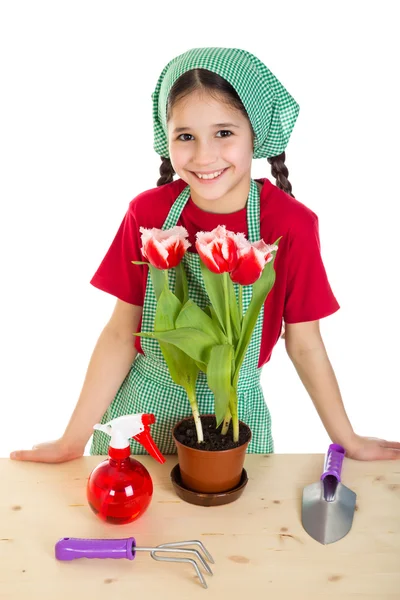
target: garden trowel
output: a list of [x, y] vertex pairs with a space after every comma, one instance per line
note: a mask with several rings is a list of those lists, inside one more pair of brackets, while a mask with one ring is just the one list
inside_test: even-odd
[[345, 451], [343, 447], [337, 444], [331, 444], [326, 455], [323, 474], [318, 482], [309, 485], [303, 489], [302, 510], [302, 523], [304, 528], [309, 535], [322, 544], [327, 544], [335, 542], [344, 537], [351, 530], [355, 508], [356, 494], [341, 483], [341, 472]]

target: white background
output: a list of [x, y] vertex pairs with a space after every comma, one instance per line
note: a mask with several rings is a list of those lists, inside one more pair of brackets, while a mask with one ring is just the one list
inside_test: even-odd
[[[321, 322], [322, 334], [353, 426], [359, 434], [399, 439], [399, 319], [398, 246], [399, 174], [399, 51], [394, 2], [246, 2], [233, 9], [231, 2], [174, 2], [152, 3], [71, 1], [67, 2], [2, 2], [0, 12], [1, 99], [0, 148], [1, 369], [0, 382], [1, 416], [0, 456], [61, 435], [77, 400], [94, 344], [113, 308], [115, 299], [88, 284], [112, 241], [130, 200], [142, 191], [156, 186], [160, 161], [152, 146], [151, 94], [162, 69], [172, 57], [197, 46], [239, 46], [259, 56], [300, 104], [300, 114], [286, 152], [290, 178], [295, 196], [319, 215], [322, 252], [329, 280], [342, 309]], [[263, 374], [263, 385], [272, 416], [276, 452], [325, 452], [329, 439], [280, 340]], [[256, 160], [252, 177], [272, 177], [267, 160]]]

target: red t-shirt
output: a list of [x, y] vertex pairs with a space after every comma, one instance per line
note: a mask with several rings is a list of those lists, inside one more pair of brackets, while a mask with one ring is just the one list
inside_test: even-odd
[[[263, 184], [260, 196], [260, 234], [265, 243], [272, 244], [282, 235], [274, 264], [276, 279], [274, 285], [265, 302], [262, 338], [259, 361], [259, 368], [269, 361], [274, 347], [279, 339], [283, 322], [292, 323], [317, 320], [336, 312], [340, 307], [331, 289], [321, 256], [317, 215], [310, 209], [278, 188], [266, 178], [255, 179]], [[161, 228], [173, 203], [187, 184], [181, 178], [170, 183], [142, 192], [132, 200], [110, 247], [90, 283], [94, 286], [128, 303], [143, 306], [148, 266], [133, 265], [131, 260], [142, 260], [140, 226]], [[236, 233], [248, 234], [246, 207], [231, 214], [211, 214], [201, 209], [189, 198], [177, 223], [187, 229], [192, 246], [187, 251], [195, 251], [195, 234], [199, 231], [210, 231], [220, 224]], [[140, 337], [134, 336], [135, 347], [141, 352]]]

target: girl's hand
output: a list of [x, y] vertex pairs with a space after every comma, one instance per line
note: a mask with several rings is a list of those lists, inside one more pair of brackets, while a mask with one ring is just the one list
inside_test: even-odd
[[33, 446], [32, 450], [21, 450], [10, 453], [10, 459], [17, 460], [50, 463], [59, 463], [69, 461], [81, 457], [84, 452], [85, 447], [73, 447], [69, 445], [61, 438], [54, 441], [43, 443]]
[[353, 440], [346, 449], [346, 456], [353, 459], [369, 461], [384, 460], [393, 460], [400, 459], [400, 442], [393, 442], [377, 438], [365, 437], [355, 435]]

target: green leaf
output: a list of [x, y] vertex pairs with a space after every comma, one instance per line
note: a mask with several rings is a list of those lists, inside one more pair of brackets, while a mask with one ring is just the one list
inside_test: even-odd
[[151, 264], [145, 261], [132, 261], [131, 260], [132, 264], [139, 265], [148, 265]]
[[193, 328], [182, 328], [166, 331], [143, 333], [141, 332], [133, 334], [142, 337], [147, 337], [156, 339], [162, 342], [168, 342], [178, 347], [196, 361], [203, 363], [208, 364], [209, 356], [212, 348], [215, 344], [214, 338], [203, 332]]
[[[275, 282], [275, 275], [274, 264], [276, 253], [274, 251], [272, 260], [265, 265], [262, 275], [253, 285], [252, 298], [243, 319], [241, 335], [235, 354], [236, 366], [233, 384], [235, 388], [238, 381], [240, 369], [242, 364], [258, 317], [262, 307], [267, 297]], [[276, 243], [276, 246], [281, 238], [280, 237]]]
[[209, 315], [215, 324], [219, 327], [220, 327], [220, 323], [217, 316], [215, 311], [213, 307], [211, 305], [207, 307]]
[[153, 286], [157, 300], [158, 301], [165, 284], [166, 279], [168, 276], [168, 271], [166, 270], [159, 269], [150, 264], [149, 265], [150, 273]]
[[131, 335], [137, 336], [139, 337], [150, 338], [155, 339], [154, 332], [136, 332]]
[[176, 277], [175, 286], [175, 294], [182, 304], [186, 303], [188, 299], [188, 286], [186, 273], [184, 267], [182, 260], [175, 268]]
[[[195, 385], [199, 370], [193, 359], [179, 348], [167, 342], [163, 342], [159, 340], [159, 344], [173, 381], [185, 389], [191, 402], [195, 397]], [[167, 279], [164, 272], [163, 280], [164, 286], [158, 298], [154, 324], [154, 332], [168, 331], [174, 329], [176, 320], [182, 307], [180, 300], [171, 292], [167, 286]], [[161, 284], [161, 277], [157, 283]]]
[[181, 302], [178, 299], [165, 285], [158, 299], [155, 317], [154, 326], [154, 331], [167, 331], [175, 328], [175, 323], [181, 310], [182, 306]]
[[200, 370], [205, 373], [207, 373], [207, 366], [206, 364], [199, 361], [195, 361], [195, 363], [199, 370]]
[[195, 386], [199, 370], [193, 359], [192, 359], [181, 350], [173, 345], [165, 342], [159, 342], [161, 350], [168, 367], [172, 380], [178, 385], [183, 386], [188, 395], [190, 402], [195, 398]]
[[216, 314], [220, 325], [225, 335], [227, 334], [224, 294], [223, 283], [223, 274], [217, 274], [210, 271], [200, 258], [200, 265], [203, 279], [208, 296]]
[[208, 386], [214, 394], [214, 398], [216, 422], [217, 428], [223, 421], [229, 404], [231, 391], [231, 366], [234, 353], [233, 345], [225, 344], [224, 345], [214, 346], [211, 350], [209, 362], [207, 368], [207, 378]]
[[188, 300], [182, 308], [176, 321], [175, 326], [176, 328], [187, 327], [192, 327], [205, 333], [212, 337], [216, 344], [224, 344], [227, 340], [219, 325], [216, 325], [210, 317], [195, 303], [191, 300]]
[[204, 308], [204, 312], [211, 318], [212, 318], [212, 309], [211, 305], [209, 305]]

